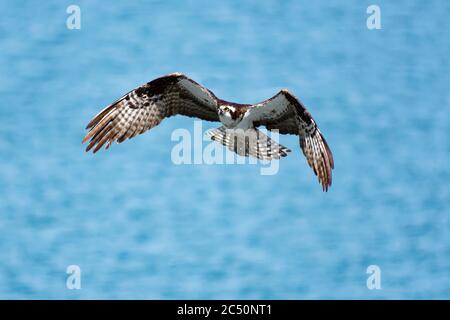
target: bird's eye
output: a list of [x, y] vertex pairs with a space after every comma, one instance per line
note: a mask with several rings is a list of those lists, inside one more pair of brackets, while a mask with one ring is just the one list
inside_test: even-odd
[[227, 112], [229, 111], [229, 108], [228, 107], [224, 107], [224, 111]]

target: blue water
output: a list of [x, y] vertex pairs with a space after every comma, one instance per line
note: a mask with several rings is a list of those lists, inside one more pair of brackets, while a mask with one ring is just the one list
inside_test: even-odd
[[[271, 298], [275, 299], [346, 298], [450, 299], [450, 91], [450, 1], [375, 1], [381, 8], [382, 30], [368, 30], [366, 9], [373, 1], [235, 1], [115, 1], [109, 4], [104, 1], [0, 1], [0, 298], [14, 299], [33, 298], [69, 299], [144, 298]], [[259, 165], [173, 165], [170, 156], [174, 144], [170, 135], [175, 128], [193, 129], [192, 119], [179, 117], [166, 121], [152, 131], [97, 155], [86, 154], [81, 143], [87, 123], [101, 108], [133, 88], [156, 77], [176, 71], [183, 72], [212, 89], [220, 98], [240, 102], [256, 102], [270, 97], [285, 86], [299, 96], [309, 108], [333, 150], [336, 165], [332, 188], [324, 194], [301, 154], [296, 137], [282, 136], [280, 142], [294, 151], [282, 160], [278, 174], [262, 177]], [[66, 7], [73, 3], [81, 7], [81, 30], [66, 29]], [[66, 267], [75, 264], [81, 268], [81, 290], [66, 289]], [[369, 290], [366, 285], [368, 265], [378, 265], [381, 270], [381, 290]]]

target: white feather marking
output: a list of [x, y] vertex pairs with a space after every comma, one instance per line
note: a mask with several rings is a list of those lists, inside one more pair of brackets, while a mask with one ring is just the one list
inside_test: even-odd
[[216, 105], [216, 101], [212, 95], [205, 89], [203, 88], [199, 85], [187, 79], [183, 79], [178, 82], [178, 83], [187, 90], [196, 98], [201, 101], [203, 101], [211, 106], [215, 106]]
[[248, 109], [249, 115], [249, 119], [253, 121], [258, 121], [275, 118], [280, 114], [282, 114], [288, 111], [289, 102], [283, 94], [278, 94], [271, 100], [263, 103], [257, 104], [255, 108]]

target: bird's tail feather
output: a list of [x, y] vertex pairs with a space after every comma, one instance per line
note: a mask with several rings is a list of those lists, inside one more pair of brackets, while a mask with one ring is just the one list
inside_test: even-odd
[[279, 159], [286, 156], [291, 150], [279, 144], [260, 131], [254, 128], [245, 130], [241, 129], [227, 129], [223, 126], [218, 128], [211, 130], [206, 133], [206, 136], [220, 143], [228, 148], [229, 150], [234, 152], [241, 156], [251, 156], [263, 160], [268, 160]]

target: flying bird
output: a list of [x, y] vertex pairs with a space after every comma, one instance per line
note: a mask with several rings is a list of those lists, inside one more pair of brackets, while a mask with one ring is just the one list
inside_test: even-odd
[[230, 102], [220, 99], [211, 91], [185, 75], [180, 73], [173, 73], [153, 80], [131, 91], [99, 112], [89, 123], [85, 129], [89, 130], [82, 143], [89, 141], [86, 151], [93, 149], [94, 154], [104, 146], [107, 150], [114, 141], [121, 143], [158, 125], [163, 119], [177, 115], [193, 117], [208, 121], [222, 122], [222, 126], [206, 133], [210, 138], [242, 156], [252, 156], [260, 159], [271, 160], [286, 156], [290, 150], [274, 141], [256, 128], [263, 126], [270, 130], [277, 130], [282, 134], [291, 134], [299, 136], [300, 145], [309, 165], [313, 170], [322, 186], [323, 191], [327, 191], [332, 182], [332, 170], [334, 166], [333, 155], [325, 139], [311, 115], [301, 101], [285, 88], [271, 98], [256, 104], [242, 104]]

